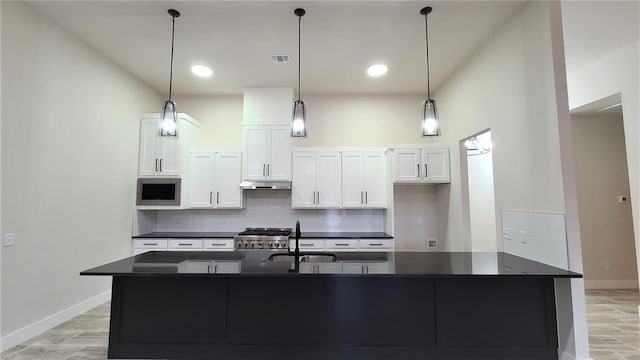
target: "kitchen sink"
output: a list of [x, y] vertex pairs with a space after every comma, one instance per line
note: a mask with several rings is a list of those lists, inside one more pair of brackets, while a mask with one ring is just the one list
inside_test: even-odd
[[[327, 263], [336, 262], [337, 258], [335, 254], [317, 253], [300, 253], [300, 263]], [[285, 253], [273, 253], [268, 258], [269, 261], [284, 262], [294, 262], [295, 256]]]

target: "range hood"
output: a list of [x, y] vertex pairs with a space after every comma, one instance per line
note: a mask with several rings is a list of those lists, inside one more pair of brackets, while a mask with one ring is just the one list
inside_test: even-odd
[[240, 184], [240, 188], [246, 190], [264, 189], [283, 190], [287, 190], [291, 189], [291, 181], [242, 181]]

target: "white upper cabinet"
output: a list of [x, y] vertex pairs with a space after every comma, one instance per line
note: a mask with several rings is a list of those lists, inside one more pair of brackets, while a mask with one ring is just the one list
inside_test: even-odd
[[289, 136], [290, 127], [288, 126], [243, 126], [244, 153], [242, 179], [245, 180], [272, 180], [287, 181], [291, 180], [291, 144]]
[[345, 208], [387, 208], [387, 192], [386, 188], [387, 184], [386, 158], [384, 152], [342, 152], [342, 206]]
[[393, 179], [394, 183], [450, 183], [449, 149], [447, 148], [392, 148], [393, 168]]
[[208, 151], [206, 152], [193, 152], [191, 158], [190, 185], [189, 190], [190, 194], [189, 208], [242, 208], [242, 192], [239, 186], [241, 181], [241, 161], [242, 157], [240, 151]]
[[328, 152], [321, 151], [317, 152], [293, 152], [292, 208], [339, 208], [341, 201], [341, 158], [339, 152]]
[[153, 114], [146, 114], [141, 117], [140, 136], [139, 165], [139, 176], [166, 176], [181, 177], [187, 170], [188, 163], [189, 149], [197, 144], [199, 132], [199, 123], [187, 115], [182, 113], [178, 114], [178, 136], [174, 137], [163, 137], [159, 135], [159, 120], [160, 114], [157, 113]]

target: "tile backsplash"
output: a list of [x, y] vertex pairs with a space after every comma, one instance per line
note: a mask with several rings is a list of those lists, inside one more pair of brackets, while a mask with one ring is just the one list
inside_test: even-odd
[[502, 213], [504, 252], [536, 261], [564, 269], [568, 269], [568, 257], [566, 237], [565, 218], [563, 214], [503, 210]]
[[156, 231], [162, 232], [183, 231], [210, 231], [231, 232], [240, 231], [247, 227], [295, 227], [296, 220], [300, 220], [302, 231], [319, 231], [328, 232], [332, 231], [361, 232], [384, 232], [385, 216], [386, 210], [360, 209], [306, 210], [291, 209], [291, 192], [282, 190], [252, 190], [244, 192], [244, 198], [245, 209], [237, 210], [167, 210], [157, 211]]

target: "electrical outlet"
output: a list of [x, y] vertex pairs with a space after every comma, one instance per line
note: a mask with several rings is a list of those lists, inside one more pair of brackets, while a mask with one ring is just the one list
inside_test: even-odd
[[611, 271], [611, 264], [610, 262], [606, 262], [605, 261], [604, 266], [605, 271]]
[[437, 248], [437, 239], [428, 239], [427, 242], [427, 248]]
[[528, 243], [528, 233], [525, 231], [521, 231], [519, 232], [520, 236], [520, 239], [521, 243], [525, 244]]
[[423, 218], [421, 217], [416, 217], [416, 223], [418, 224], [422, 224], [423, 222]]
[[503, 231], [503, 239], [507, 240], [511, 240], [511, 233], [510, 229], [504, 228]]
[[8, 234], [4, 234], [3, 241], [3, 246], [8, 247], [13, 246], [15, 242], [15, 234], [11, 233], [6, 233]]

